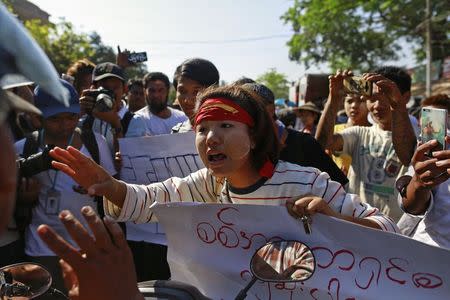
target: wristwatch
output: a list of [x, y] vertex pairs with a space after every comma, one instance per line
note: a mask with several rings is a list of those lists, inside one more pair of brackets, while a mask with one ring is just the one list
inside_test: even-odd
[[395, 184], [397, 190], [401, 196], [402, 198], [406, 198], [407, 187], [410, 182], [412, 178], [412, 176], [408, 175], [404, 175], [397, 179], [397, 180]]

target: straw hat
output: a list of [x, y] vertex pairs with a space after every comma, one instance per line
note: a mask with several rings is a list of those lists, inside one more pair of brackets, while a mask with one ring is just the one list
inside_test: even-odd
[[303, 110], [310, 111], [314, 112], [318, 114], [321, 114], [321, 110], [312, 102], [308, 102], [296, 108], [296, 110]]

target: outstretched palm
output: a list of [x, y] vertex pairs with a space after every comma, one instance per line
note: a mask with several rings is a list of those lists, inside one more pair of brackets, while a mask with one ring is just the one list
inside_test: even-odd
[[95, 184], [105, 183], [112, 180], [112, 177], [102, 167], [73, 147], [68, 146], [67, 150], [57, 147], [50, 151], [50, 155], [56, 160], [52, 162], [52, 166], [57, 169], [62, 171], [66, 174], [71, 177], [87, 191], [90, 187]]

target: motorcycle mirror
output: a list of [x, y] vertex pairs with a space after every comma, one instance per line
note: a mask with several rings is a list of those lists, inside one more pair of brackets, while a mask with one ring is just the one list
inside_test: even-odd
[[264, 281], [287, 282], [292, 282], [305, 281], [311, 277], [315, 269], [315, 259], [311, 250], [303, 243], [296, 241], [279, 241], [267, 243], [263, 246], [253, 255], [250, 266], [252, 274], [260, 280]]
[[45, 293], [50, 287], [52, 283], [52, 278], [50, 273], [42, 266], [38, 264], [26, 262], [7, 266], [0, 268], [0, 299], [23, 300], [35, 298]]
[[310, 278], [313, 274], [315, 270], [315, 258], [308, 246], [298, 241], [282, 240], [283, 241], [270, 242], [264, 245], [256, 251], [251, 260], [250, 267], [253, 277], [251, 281], [240, 291], [235, 300], [240, 300], [245, 299], [249, 290], [257, 280], [268, 282], [301, 282]]

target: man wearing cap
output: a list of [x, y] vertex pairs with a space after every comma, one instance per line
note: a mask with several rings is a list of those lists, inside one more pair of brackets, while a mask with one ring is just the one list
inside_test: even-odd
[[319, 117], [321, 113], [320, 109], [312, 102], [308, 102], [295, 109], [298, 118], [295, 127], [295, 129], [301, 132], [310, 134], [315, 137], [316, 129], [316, 125], [318, 121]]
[[16, 155], [13, 146], [13, 141], [10, 129], [7, 123], [8, 116], [17, 112], [26, 112], [40, 115], [40, 111], [32, 105], [13, 93], [0, 88], [0, 144], [2, 148], [0, 159], [0, 266], [7, 265], [20, 262], [23, 258], [23, 246], [19, 239], [19, 234], [16, 228], [15, 222], [11, 218], [14, 207], [16, 192], [17, 177], [16, 166]]
[[[58, 262], [58, 257], [51, 251], [47, 247], [37, 235], [36, 230], [39, 225], [45, 223], [50, 225], [62, 236], [69, 239], [69, 236], [58, 218], [58, 214], [63, 210], [68, 209], [81, 218], [80, 208], [87, 205], [97, 207], [93, 197], [80, 193], [78, 186], [71, 178], [62, 173], [52, 169], [48, 169], [30, 177], [38, 183], [31, 187], [29, 182], [22, 182], [18, 192], [18, 201], [31, 202], [36, 201], [32, 211], [31, 221], [25, 230], [25, 252], [29, 259], [43, 265], [50, 270], [57, 289], [63, 289], [63, 284]], [[64, 148], [71, 146], [77, 148], [86, 155], [91, 156], [88, 149], [83, 143], [81, 132], [76, 128], [79, 120], [79, 113], [80, 109], [78, 95], [73, 87], [68, 82], [61, 80], [62, 84], [70, 94], [69, 106], [67, 107], [44, 91], [38, 86], [34, 92], [35, 105], [42, 111], [43, 127], [33, 142], [31, 138], [19, 140], [15, 145], [16, 153], [27, 156], [31, 154], [26, 152], [32, 142], [36, 144], [37, 152], [41, 152], [48, 144]], [[114, 174], [115, 172], [111, 156], [105, 140], [101, 135], [95, 133], [95, 138], [98, 148], [99, 162], [109, 173]]]
[[144, 92], [147, 106], [136, 112], [137, 115], [143, 118], [151, 135], [159, 135], [172, 133], [171, 132], [172, 127], [179, 123], [184, 122], [188, 117], [181, 111], [172, 108], [168, 106], [168, 98], [170, 86], [170, 82], [167, 76], [160, 72], [152, 72], [145, 75], [143, 79], [144, 87]]
[[92, 115], [95, 119], [92, 125], [92, 129], [106, 138], [109, 147], [112, 155], [119, 151], [117, 138], [126, 137], [138, 137], [148, 135], [144, 121], [138, 115], [133, 115], [130, 121], [125, 134], [121, 121], [128, 109], [122, 104], [122, 99], [125, 89], [125, 76], [123, 70], [117, 65], [112, 63], [106, 62], [97, 65], [94, 69], [92, 79], [94, 89], [103, 88], [114, 93], [114, 99], [111, 110], [105, 111], [100, 111], [95, 105], [95, 99], [89, 95], [92, 89], [83, 91], [80, 99], [80, 103], [82, 107], [82, 111]]

